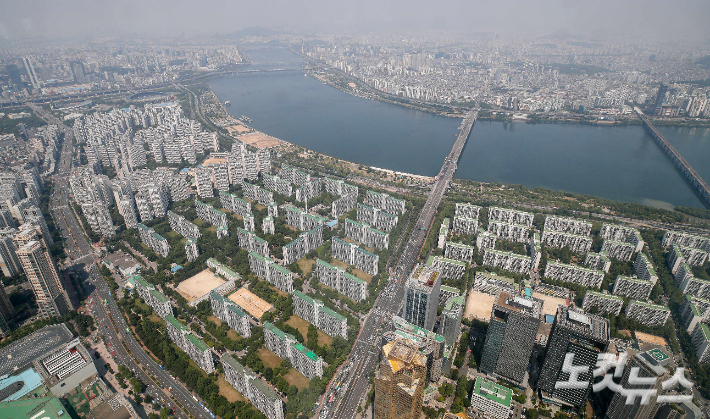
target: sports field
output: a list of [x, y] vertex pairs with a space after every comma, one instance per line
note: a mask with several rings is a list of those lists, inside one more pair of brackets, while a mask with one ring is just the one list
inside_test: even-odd
[[226, 282], [217, 275], [208, 269], [206, 269], [180, 283], [176, 290], [189, 302], [194, 301], [218, 287]]
[[273, 306], [264, 300], [254, 294], [244, 287], [240, 288], [240, 289], [228, 296], [228, 298], [257, 319], [261, 318], [265, 312], [272, 310]]
[[474, 319], [474, 318], [485, 321], [489, 321], [495, 299], [494, 295], [487, 294], [476, 291], [470, 291], [467, 299], [466, 310], [464, 316], [467, 319]]
[[531, 295], [534, 297], [540, 299], [544, 301], [542, 309], [542, 313], [545, 314], [556, 315], [558, 306], [559, 305], [569, 306], [569, 300], [563, 298], [555, 297], [540, 293], [535, 292]]

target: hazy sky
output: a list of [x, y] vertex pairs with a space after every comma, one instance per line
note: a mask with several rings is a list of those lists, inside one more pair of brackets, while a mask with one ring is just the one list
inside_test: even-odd
[[232, 0], [4, 0], [0, 0], [0, 39], [15, 39], [27, 36], [65, 36], [128, 33], [165, 34], [226, 33], [252, 26], [261, 26], [272, 29], [347, 32], [362, 30], [409, 32], [419, 30], [443, 29], [454, 31], [477, 31], [524, 34], [549, 34], [561, 31], [592, 36], [654, 36], [673, 40], [694, 39], [710, 40], [710, 0], [411, 0]]

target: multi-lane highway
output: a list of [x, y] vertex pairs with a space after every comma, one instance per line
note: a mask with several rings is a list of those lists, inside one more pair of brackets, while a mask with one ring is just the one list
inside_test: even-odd
[[191, 417], [209, 419], [210, 415], [195, 403], [192, 393], [174, 379], [149, 357], [145, 353], [133, 337], [117, 307], [109, 289], [98, 269], [93, 251], [68, 204], [67, 180], [71, 170], [73, 149], [71, 130], [65, 126], [50, 113], [36, 106], [30, 105], [37, 114], [49, 123], [57, 124], [65, 132], [58, 171], [54, 178], [54, 187], [51, 203], [54, 217], [65, 239], [65, 243], [74, 264], [87, 283], [86, 288], [90, 290], [91, 308], [107, 347], [119, 365], [123, 365], [132, 370], [152, 394], [162, 394], [169, 407], [175, 409], [177, 416], [184, 419], [189, 418], [170, 398], [176, 399]]
[[[368, 378], [377, 365], [381, 332], [389, 318], [400, 313], [403, 303], [407, 276], [414, 266], [423, 246], [440, 202], [455, 172], [458, 160], [477, 117], [477, 111], [470, 111], [463, 120], [459, 134], [438, 175], [432, 189], [415, 225], [414, 230], [386, 288], [377, 298], [372, 310], [367, 316], [350, 355], [336, 377], [327, 388], [319, 409], [319, 418], [340, 418], [347, 419], [355, 417], [357, 407], [365, 395], [369, 387]], [[341, 383], [341, 387], [331, 403], [327, 402], [335, 391], [336, 382]]]

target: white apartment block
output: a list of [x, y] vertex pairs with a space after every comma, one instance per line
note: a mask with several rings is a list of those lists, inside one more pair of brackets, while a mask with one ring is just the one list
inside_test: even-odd
[[710, 322], [710, 300], [692, 296], [686, 295], [681, 306], [680, 316], [683, 327], [687, 329], [688, 333], [692, 334], [695, 328], [698, 324]]
[[444, 254], [446, 258], [467, 262], [471, 264], [475, 251], [474, 247], [454, 242], [446, 242]]
[[710, 329], [707, 324], [700, 324], [699, 327], [696, 327], [691, 336], [692, 342], [694, 346], [699, 363], [704, 364], [710, 363]]
[[251, 252], [249, 254], [249, 260], [250, 270], [257, 276], [268, 282], [280, 290], [289, 294], [293, 293], [293, 274], [288, 270], [279, 265], [275, 264], [270, 258], [263, 257], [257, 253]]
[[283, 246], [282, 250], [284, 263], [289, 265], [306, 256], [310, 252], [314, 250], [323, 244], [323, 226], [319, 226], [307, 232], [301, 233], [299, 237], [287, 244]]
[[135, 208], [134, 201], [132, 198], [125, 198], [117, 201], [118, 212], [122, 215], [127, 229], [136, 228], [138, 223], [138, 220]]
[[710, 299], [710, 281], [698, 278], [692, 275], [686, 275], [684, 281], [680, 284], [679, 288], [683, 294], [702, 298], [706, 299]]
[[272, 191], [285, 196], [290, 197], [293, 193], [293, 189], [291, 185], [288, 181], [282, 179], [277, 176], [265, 174], [262, 175], [264, 186], [265, 188]]
[[455, 216], [473, 219], [478, 219], [481, 207], [476, 205], [461, 203], [456, 203]]
[[347, 242], [334, 236], [332, 242], [331, 251], [334, 258], [339, 260], [360, 270], [371, 275], [377, 275], [379, 266], [379, 256], [372, 253], [354, 243]]
[[254, 252], [259, 254], [265, 257], [269, 257], [268, 242], [265, 240], [257, 236], [254, 232], [250, 231], [240, 228], [237, 229], [237, 234], [239, 246], [249, 252]]
[[351, 193], [343, 196], [333, 202], [331, 206], [331, 213], [332, 217], [337, 219], [351, 211], [356, 206], [358, 197], [357, 193]]
[[365, 202], [366, 205], [376, 208], [381, 209], [390, 214], [395, 214], [402, 215], [406, 210], [406, 205], [405, 201], [397, 199], [388, 195], [388, 194], [374, 192], [369, 189], [366, 193]]
[[115, 231], [107, 204], [102, 201], [91, 202], [83, 203], [80, 205], [82, 212], [86, 219], [92, 231], [97, 234], [108, 237], [111, 237], [115, 235]]
[[498, 236], [489, 233], [483, 229], [479, 228], [477, 237], [476, 238], [476, 246], [479, 250], [479, 252], [483, 251], [486, 249], [495, 249], [495, 244]]
[[364, 301], [367, 297], [367, 283], [361, 280], [353, 275], [348, 273], [343, 269], [332, 265], [317, 258], [314, 268], [315, 276], [320, 283], [357, 302]]
[[591, 237], [569, 233], [554, 231], [550, 231], [544, 230], [542, 237], [542, 243], [551, 248], [562, 248], [566, 247], [575, 253], [586, 253], [590, 251], [593, 241]]
[[[9, 277], [13, 276], [18, 273], [22, 272], [23, 268], [17, 255], [17, 249], [11, 237], [0, 237], [0, 267], [4, 276]], [[13, 230], [15, 229], [5, 228], [8, 230]]]
[[601, 270], [607, 273], [611, 266], [611, 262], [606, 253], [602, 251], [598, 253], [590, 252], [586, 255], [584, 265], [590, 269]]
[[184, 246], [185, 246], [186, 258], [189, 262], [196, 260], [199, 256], [199, 250], [197, 242], [197, 239], [187, 237]]
[[280, 174], [281, 178], [286, 180], [291, 183], [295, 184], [299, 186], [303, 186], [310, 181], [310, 175], [306, 172], [301, 171], [294, 168], [288, 165], [284, 164], [282, 167]]
[[619, 296], [626, 297], [637, 300], [647, 300], [650, 296], [654, 284], [652, 282], [630, 277], [619, 275], [615, 281], [612, 293]]
[[229, 191], [229, 187], [230, 183], [229, 178], [229, 173], [227, 164], [223, 163], [219, 163], [211, 167], [213, 171], [214, 181], [215, 186], [218, 191], [225, 192]]
[[471, 235], [475, 234], [478, 229], [478, 218], [469, 218], [461, 216], [454, 216], [453, 221], [452, 234], [458, 234]]
[[293, 305], [294, 313], [300, 317], [332, 337], [340, 336], [344, 339], [347, 339], [347, 321], [345, 317], [324, 306], [323, 302], [317, 299], [313, 299], [297, 290], [293, 292]]
[[262, 230], [264, 234], [271, 235], [275, 234], [275, 224], [274, 219], [272, 216], [268, 216], [262, 219]]
[[586, 291], [582, 307], [585, 312], [589, 312], [592, 308], [596, 308], [600, 314], [611, 314], [615, 316], [618, 316], [622, 309], [624, 304], [623, 298], [615, 295], [611, 295], [589, 290]]
[[382, 231], [389, 233], [396, 225], [398, 221], [398, 216], [390, 214], [379, 209], [358, 203], [357, 206], [357, 220], [358, 222], [370, 225]]
[[668, 267], [671, 273], [675, 275], [682, 264], [686, 263], [684, 253], [679, 245], [675, 244], [670, 247], [667, 257]]
[[634, 263], [634, 271], [636, 276], [640, 279], [647, 281], [649, 281], [655, 285], [658, 281], [658, 277], [656, 271], [647, 255], [641, 252], [639, 252], [636, 259]]
[[626, 317], [637, 321], [643, 325], [653, 327], [666, 325], [665, 324], [670, 316], [670, 309], [664, 306], [654, 304], [647, 302], [632, 300], [627, 307], [626, 312]]
[[224, 368], [225, 380], [243, 396], [249, 400], [255, 407], [269, 419], [284, 419], [283, 402], [280, 396], [259, 379], [257, 375], [250, 369], [242, 365], [238, 362], [229, 354], [224, 354], [220, 360]]
[[244, 228], [245, 229], [249, 231], [256, 231], [256, 226], [255, 217], [251, 214], [246, 214], [242, 216]]
[[222, 207], [241, 216], [251, 214], [251, 203], [245, 200], [240, 198], [233, 194], [225, 192], [219, 192], [220, 202]]
[[596, 270], [574, 265], [565, 264], [560, 262], [552, 261], [548, 261], [547, 265], [544, 272], [544, 277], [564, 282], [574, 283], [589, 288], [599, 288], [604, 278], [604, 272], [600, 270]]
[[633, 244], [606, 239], [603, 243], [602, 247], [602, 251], [607, 253], [610, 258], [617, 259], [621, 261], [630, 261], [634, 252], [636, 248]]
[[184, 325], [173, 316], [169, 315], [165, 317], [165, 322], [169, 337], [178, 347], [188, 354], [193, 361], [204, 371], [209, 374], [215, 371], [214, 362], [211, 349], [200, 339], [192, 333], [188, 327]]
[[284, 205], [283, 208], [286, 220], [286, 224], [302, 231], [307, 231], [319, 226], [323, 226], [328, 219], [316, 214], [310, 214], [296, 207], [288, 205]]
[[211, 291], [209, 295], [213, 314], [218, 318], [229, 325], [229, 327], [237, 332], [241, 337], [250, 337], [252, 326], [249, 320], [248, 314], [237, 304], [217, 293], [218, 292]]
[[633, 235], [635, 233], [636, 229], [630, 227], [626, 227], [621, 225], [604, 223], [601, 228], [599, 233], [600, 237], [606, 240], [612, 240], [622, 242], [626, 242], [629, 236]]
[[664, 235], [662, 241], [662, 246], [667, 247], [677, 244], [682, 246], [691, 247], [708, 251], [710, 251], [710, 238], [688, 234], [683, 232], [668, 230]]
[[458, 279], [462, 278], [465, 272], [466, 268], [466, 264], [463, 262], [438, 256], [433, 257], [432, 265], [436, 271], [441, 272], [442, 278]]
[[141, 298], [163, 319], [168, 315], [173, 314], [173, 309], [171, 303], [164, 295], [157, 291], [154, 285], [147, 282], [139, 275], [134, 275], [132, 278], [135, 284], [136, 291]]
[[513, 224], [525, 225], [527, 227], [531, 227], [534, 219], [534, 214], [516, 210], [497, 207], [489, 207], [488, 212], [489, 220], [503, 222]]
[[511, 406], [512, 390], [490, 381], [483, 377], [477, 377], [471, 397], [471, 410], [482, 413], [478, 415], [474, 413], [470, 416], [498, 419], [508, 419], [512, 413]]
[[347, 238], [361, 243], [368, 247], [380, 250], [388, 248], [389, 244], [389, 234], [374, 228], [366, 224], [362, 224], [350, 219], [346, 218], [345, 223], [345, 233]]
[[[206, 262], [207, 266], [215, 270], [216, 273], [224, 278], [229, 282], [235, 283], [235, 282], [240, 280], [241, 276], [237, 273], [228, 267], [222, 264], [213, 258], [209, 258]], [[221, 289], [222, 285], [216, 289], [218, 290]], [[221, 295], [226, 295], [221, 292], [220, 291]], [[225, 291], [225, 293], [229, 291]]]
[[197, 189], [197, 193], [200, 198], [210, 198], [214, 197], [213, 184], [210, 170], [205, 168], [195, 168], [195, 184]]
[[532, 262], [531, 267], [532, 270], [537, 271], [539, 268], [539, 264], [541, 260], [542, 253], [541, 252], [541, 245], [540, 236], [536, 231], [532, 236], [530, 240], [529, 247], [530, 254]]
[[228, 225], [228, 219], [226, 213], [220, 211], [214, 208], [212, 205], [206, 204], [198, 200], [195, 200], [195, 206], [196, 212], [199, 218], [204, 221], [216, 227]]
[[483, 257], [483, 265], [499, 268], [515, 273], [521, 274], [525, 274], [529, 272], [531, 268], [531, 258], [526, 256], [515, 254], [510, 252], [500, 251], [493, 249], [485, 249]]
[[708, 252], [704, 250], [700, 249], [683, 246], [679, 244], [679, 246], [683, 252], [683, 255], [686, 263], [691, 266], [700, 266], [704, 265], [708, 257]]
[[171, 229], [182, 236], [195, 239], [201, 237], [202, 235], [197, 225], [189, 221], [183, 216], [172, 211], [168, 211], [167, 213]]
[[544, 231], [552, 231], [570, 234], [585, 236], [591, 235], [592, 223], [578, 219], [549, 215], [545, 218]]
[[153, 212], [153, 216], [157, 218], [164, 217], [168, 208], [169, 202], [168, 194], [164, 187], [160, 184], [148, 184], [145, 189], [148, 197], [150, 201]]
[[245, 198], [251, 201], [255, 201], [263, 205], [268, 205], [275, 200], [273, 200], [273, 193], [256, 185], [251, 184], [245, 181], [242, 181], [242, 188], [243, 194]]
[[306, 203], [310, 200], [320, 195], [323, 191], [323, 185], [321, 179], [314, 179], [295, 190], [295, 197], [296, 201]]
[[309, 379], [316, 377], [322, 377], [323, 373], [323, 360], [317, 355], [298, 342], [293, 335], [285, 333], [267, 321], [263, 326], [265, 343], [265, 347], [282, 359], [289, 359], [294, 368]]
[[326, 177], [323, 182], [324, 182], [324, 187], [327, 192], [337, 196], [341, 196], [353, 194], [358, 195], [358, 187], [348, 184], [341, 180], [338, 180]]
[[148, 246], [157, 254], [165, 258], [171, 250], [167, 240], [162, 236], [155, 232], [155, 230], [146, 226], [143, 224], [138, 224], [138, 231], [142, 242]]

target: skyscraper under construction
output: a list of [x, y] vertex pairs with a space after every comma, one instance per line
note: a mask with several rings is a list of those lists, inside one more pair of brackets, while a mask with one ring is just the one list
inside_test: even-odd
[[409, 340], [401, 339], [388, 343], [383, 347], [382, 360], [376, 372], [374, 381], [375, 387], [374, 419], [416, 419], [420, 417], [422, 409], [423, 395], [426, 384], [426, 358], [419, 351], [418, 347]]

